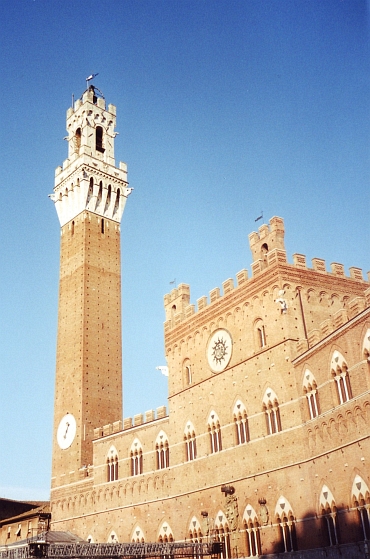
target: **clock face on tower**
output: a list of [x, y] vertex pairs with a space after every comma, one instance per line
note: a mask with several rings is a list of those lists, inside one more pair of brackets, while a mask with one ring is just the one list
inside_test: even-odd
[[212, 334], [208, 342], [207, 349], [207, 357], [209, 365], [213, 372], [220, 372], [224, 370], [230, 362], [232, 351], [232, 340], [229, 332], [223, 329], [219, 329]]
[[75, 437], [76, 431], [76, 421], [73, 415], [68, 412], [62, 419], [59, 424], [57, 432], [57, 441], [60, 448], [64, 450], [70, 447]]

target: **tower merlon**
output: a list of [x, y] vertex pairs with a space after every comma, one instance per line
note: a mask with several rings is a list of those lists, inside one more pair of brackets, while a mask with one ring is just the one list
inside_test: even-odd
[[179, 314], [183, 315], [185, 308], [189, 305], [190, 299], [190, 286], [182, 283], [178, 287], [174, 289], [168, 294], [164, 295], [164, 303], [166, 316], [166, 320], [175, 320], [175, 315]]
[[[282, 218], [275, 216], [269, 220], [269, 224], [264, 224], [259, 228], [258, 232], [253, 232], [248, 235], [249, 243], [253, 258], [252, 270], [254, 275], [278, 259], [280, 261], [284, 261], [285, 248], [284, 239], [285, 231], [284, 222]], [[268, 259], [269, 253], [274, 250], [278, 251]]]

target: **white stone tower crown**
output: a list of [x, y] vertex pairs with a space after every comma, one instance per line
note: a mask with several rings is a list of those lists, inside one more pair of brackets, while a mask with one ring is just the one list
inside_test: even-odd
[[126, 200], [132, 189], [128, 188], [127, 175], [127, 167], [125, 163], [120, 162], [119, 167], [115, 167], [114, 150], [116, 115], [116, 107], [110, 103], [106, 110], [105, 98], [97, 96], [96, 88], [92, 84], [67, 112], [68, 150], [68, 159], [64, 161], [63, 166], [56, 167], [54, 192], [50, 197], [54, 201], [61, 227], [86, 210], [120, 223]]

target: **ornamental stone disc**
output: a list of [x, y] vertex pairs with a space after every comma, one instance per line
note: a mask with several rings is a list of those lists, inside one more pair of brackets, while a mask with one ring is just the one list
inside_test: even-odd
[[223, 329], [217, 329], [211, 336], [208, 342], [207, 349], [207, 355], [208, 363], [213, 372], [220, 372], [224, 370], [230, 362], [232, 351], [232, 340], [229, 332]]

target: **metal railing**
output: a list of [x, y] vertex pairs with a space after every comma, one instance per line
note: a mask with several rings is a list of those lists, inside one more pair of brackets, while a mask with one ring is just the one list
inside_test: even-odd
[[134, 559], [141, 558], [180, 559], [190, 557], [195, 559], [199, 559], [205, 556], [219, 556], [222, 552], [223, 547], [222, 542], [207, 542], [195, 543], [191, 542], [139, 543], [49, 543], [38, 541], [40, 542], [31, 542], [0, 549], [0, 559], [5, 559], [56, 558], [72, 558], [76, 559], [83, 558], [89, 558], [104, 559], [125, 557]]

